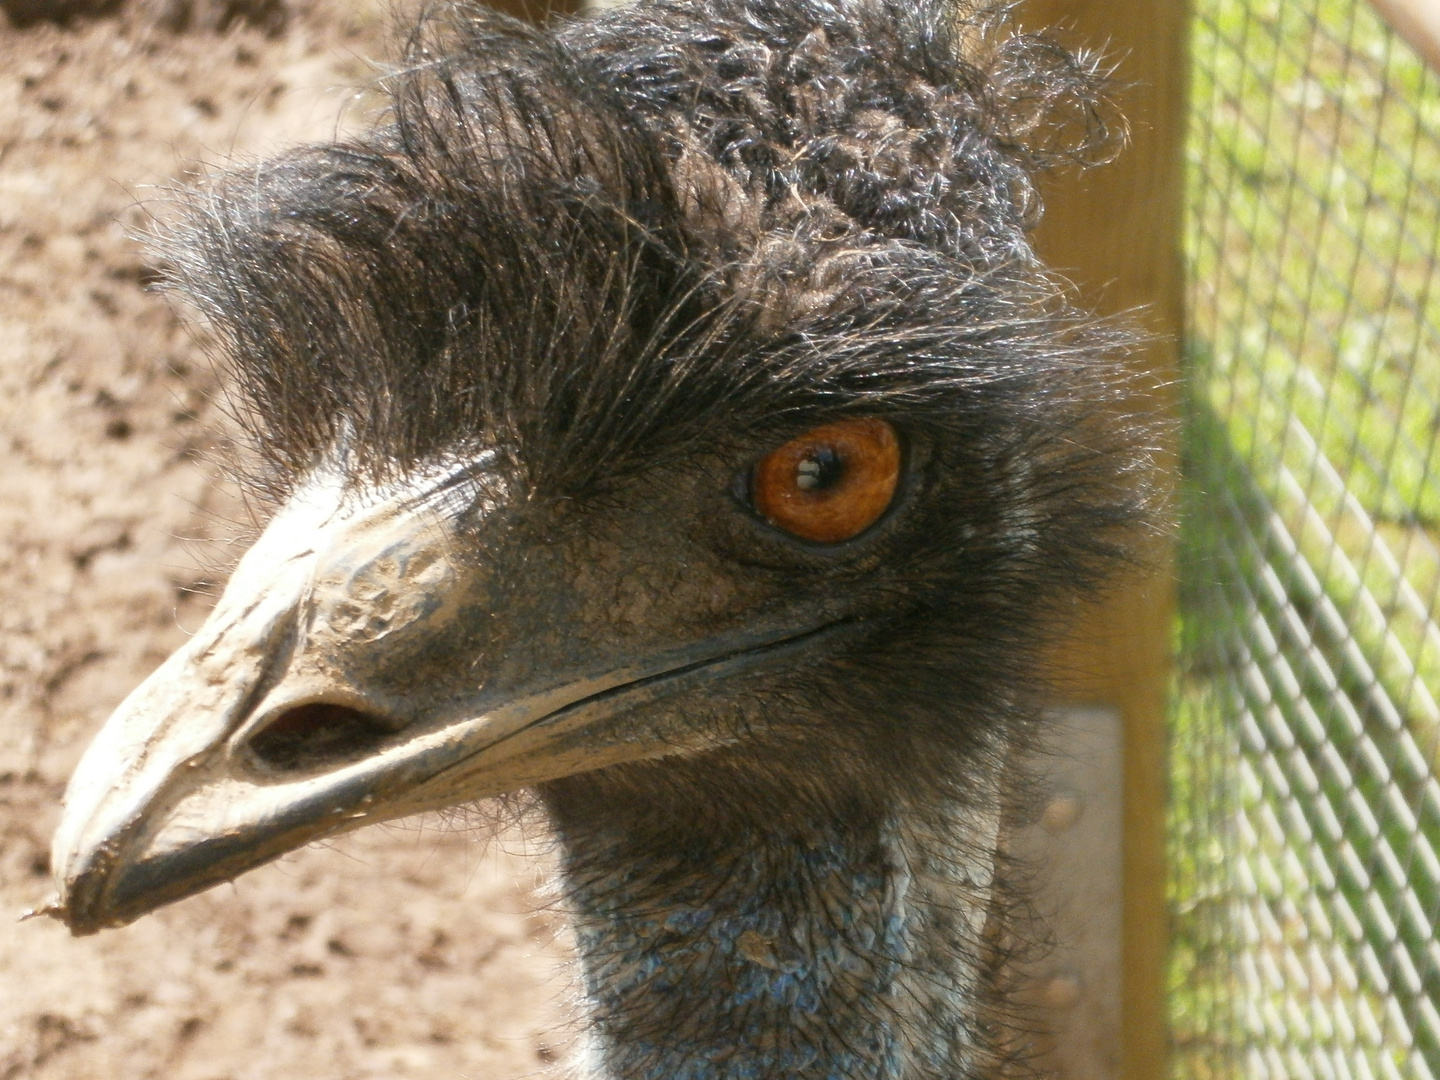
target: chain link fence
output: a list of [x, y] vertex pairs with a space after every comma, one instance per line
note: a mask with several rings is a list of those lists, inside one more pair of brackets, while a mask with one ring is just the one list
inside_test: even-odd
[[1440, 787], [1436, 774], [1440, 716], [1440, 212], [1440, 81], [1364, 3], [1353, 0], [1195, 0], [1187, 237], [1190, 271], [1180, 662], [1172, 736], [1172, 1027], [1177, 1077], [1258, 1080], [1440, 1077]]

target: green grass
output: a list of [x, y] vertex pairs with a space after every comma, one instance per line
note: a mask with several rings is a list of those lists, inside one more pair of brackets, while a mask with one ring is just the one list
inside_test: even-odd
[[1176, 918], [1171, 981], [1177, 1077], [1440, 1076], [1440, 954], [1432, 924], [1440, 915], [1440, 791], [1434, 780], [1440, 697], [1440, 288], [1440, 82], [1382, 27], [1366, 4], [1336, 0], [1197, 0], [1187, 248], [1191, 267], [1180, 671], [1172, 726], [1172, 898]]

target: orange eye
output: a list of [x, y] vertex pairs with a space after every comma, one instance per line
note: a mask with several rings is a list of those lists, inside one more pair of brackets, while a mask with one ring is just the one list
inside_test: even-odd
[[803, 539], [821, 543], [836, 543], [852, 538], [876, 522], [890, 505], [898, 484], [901, 454], [898, 438], [890, 423], [877, 419], [853, 419], [822, 425], [776, 449], [757, 464], [753, 477], [752, 496], [755, 509], [773, 525]]

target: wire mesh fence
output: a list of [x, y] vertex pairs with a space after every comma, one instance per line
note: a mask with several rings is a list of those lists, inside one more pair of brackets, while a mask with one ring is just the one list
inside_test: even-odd
[[1440, 221], [1440, 82], [1364, 3], [1353, 0], [1195, 0], [1187, 239], [1190, 274], [1180, 665], [1172, 740], [1172, 1027], [1177, 1077], [1278, 1079], [1440, 1077], [1440, 785], [1436, 776], [1440, 715]]

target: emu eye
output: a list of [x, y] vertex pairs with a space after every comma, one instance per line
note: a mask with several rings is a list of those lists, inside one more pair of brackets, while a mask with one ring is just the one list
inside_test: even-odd
[[836, 543], [850, 539], [874, 524], [890, 505], [898, 484], [901, 454], [898, 437], [890, 423], [877, 419], [853, 419], [822, 425], [774, 450], [755, 466], [750, 494], [755, 508], [769, 523], [799, 538], [820, 543]]

